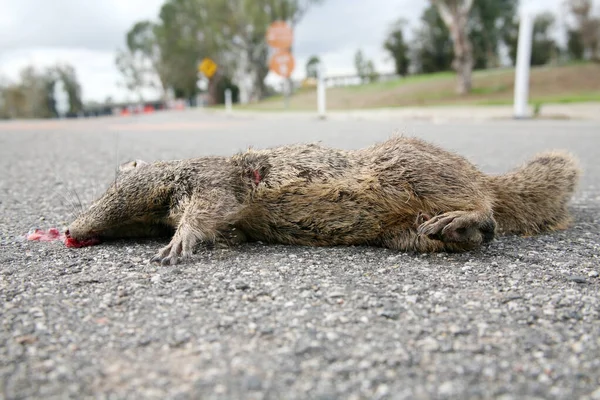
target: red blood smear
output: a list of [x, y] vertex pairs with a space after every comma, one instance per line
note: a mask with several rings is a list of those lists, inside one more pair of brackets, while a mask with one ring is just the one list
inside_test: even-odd
[[74, 248], [78, 248], [95, 245], [100, 243], [99, 239], [94, 238], [83, 240], [78, 240], [71, 238], [68, 231], [64, 234], [60, 233], [59, 229], [54, 228], [50, 228], [47, 232], [40, 229], [35, 229], [33, 233], [30, 233], [27, 237], [28, 240], [49, 242], [52, 241], [63, 241], [66, 247]]
[[65, 236], [60, 233], [57, 228], [50, 228], [47, 232], [40, 229], [35, 229], [35, 231], [27, 236], [27, 240], [34, 240], [47, 242], [60, 240], [63, 241]]
[[261, 181], [262, 177], [261, 179], [260, 173], [256, 170], [253, 170], [254, 180], [255, 184], [258, 185]]
[[64, 242], [66, 246], [66, 247], [77, 248], [92, 246], [100, 243], [100, 240], [95, 238], [88, 239], [82, 240], [77, 240], [72, 238], [68, 236], [67, 235]]

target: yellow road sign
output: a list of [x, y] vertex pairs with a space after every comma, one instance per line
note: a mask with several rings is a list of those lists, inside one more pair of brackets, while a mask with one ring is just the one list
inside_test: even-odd
[[216, 73], [217, 69], [217, 65], [212, 59], [208, 58], [204, 58], [201, 63], [200, 63], [198, 68], [200, 72], [204, 74], [209, 79]]

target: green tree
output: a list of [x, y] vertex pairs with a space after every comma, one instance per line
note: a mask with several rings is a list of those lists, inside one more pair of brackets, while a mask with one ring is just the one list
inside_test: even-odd
[[582, 38], [580, 32], [576, 30], [568, 29], [567, 32], [567, 52], [569, 56], [572, 60], [583, 60], [584, 58], [585, 50]]
[[130, 53], [140, 59], [143, 84], [149, 87], [155, 88], [160, 90], [164, 98], [168, 89], [167, 78], [167, 71], [161, 55], [160, 43], [157, 34], [160, 30], [156, 24], [149, 21], [142, 21], [135, 24], [127, 34], [126, 39], [127, 47]]
[[318, 69], [320, 62], [320, 61], [319, 57], [315, 56], [311, 56], [308, 60], [305, 67], [306, 71], [306, 77], [309, 78], [317, 78], [318, 76]]
[[76, 71], [71, 65], [65, 64], [61, 65], [57, 65], [55, 69], [58, 79], [62, 81], [69, 98], [69, 113], [74, 114], [78, 114], [83, 111], [82, 90], [77, 78]]
[[531, 65], [545, 65], [557, 58], [559, 49], [557, 44], [551, 35], [551, 30], [554, 25], [556, 20], [554, 15], [549, 12], [544, 12], [536, 16], [534, 22], [531, 58]]
[[22, 95], [17, 117], [32, 118], [46, 118], [51, 116], [48, 106], [48, 74], [37, 70], [34, 66], [27, 66], [20, 71], [20, 81], [17, 87]]
[[[156, 28], [155, 24], [149, 21], [139, 21], [126, 33], [126, 49], [117, 51], [115, 63], [122, 75], [123, 79], [122, 85], [130, 91], [137, 94], [140, 101], [143, 101], [143, 97], [142, 92], [144, 88], [160, 86], [164, 96], [166, 89], [164, 70], [162, 66], [159, 44], [155, 34]], [[160, 85], [155, 82], [160, 82]]]
[[217, 95], [216, 104], [225, 104], [225, 92], [227, 89], [231, 90], [232, 98], [232, 102], [235, 103], [239, 102], [239, 87], [233, 83], [231, 79], [227, 77], [223, 77], [225, 78], [219, 80], [217, 84]]
[[215, 13], [225, 18], [220, 24], [227, 27], [234, 39], [229, 42], [233, 45], [228, 51], [238, 54], [242, 54], [245, 61], [245, 68], [252, 74], [254, 84], [253, 97], [258, 98], [264, 97], [266, 90], [264, 81], [269, 71], [269, 50], [265, 37], [269, 24], [278, 20], [286, 21], [293, 30], [312, 6], [320, 4], [325, 0], [245, 0], [222, 2], [222, 0], [212, 0], [220, 4], [224, 4], [224, 10]]
[[136, 93], [140, 101], [143, 101], [143, 96], [142, 91], [145, 86], [144, 73], [142, 66], [136, 56], [129, 51], [117, 50], [116, 58], [115, 60], [117, 68], [122, 75], [123, 81], [118, 83], [131, 92]]
[[14, 84], [9, 84], [2, 88], [2, 102], [0, 110], [0, 117], [3, 119], [22, 118], [26, 118], [25, 112], [26, 108], [26, 101], [25, 94], [22, 88]]
[[359, 48], [355, 54], [354, 61], [355, 67], [357, 74], [360, 78], [362, 83], [368, 82], [372, 82], [378, 79], [379, 76], [375, 68], [372, 60], [368, 60], [366, 59], [362, 50]]
[[63, 81], [69, 97], [70, 112], [77, 114], [83, 110], [81, 88], [76, 75], [75, 69], [69, 64], [55, 66], [44, 70], [39, 70], [32, 66], [28, 66], [20, 70], [19, 81], [15, 83], [4, 81], [0, 88], [0, 118], [48, 118], [57, 116], [56, 103], [54, 97], [54, 87], [58, 81]]
[[432, 4], [436, 6], [441, 17], [449, 31], [453, 46], [454, 58], [452, 62], [453, 69], [457, 72], [457, 93], [462, 94], [470, 93], [472, 84], [471, 76], [474, 63], [473, 56], [473, 48], [469, 34], [468, 26], [470, 18], [469, 15], [474, 0], [430, 0]]
[[391, 25], [387, 38], [383, 46], [385, 50], [387, 50], [394, 61], [396, 73], [399, 75], [407, 75], [410, 63], [409, 54], [409, 47], [404, 38], [404, 34], [403, 32], [407, 24], [407, 20], [400, 18]]
[[[535, 66], [540, 65], [545, 65], [558, 55], [559, 49], [557, 44], [551, 35], [551, 30], [555, 23], [555, 18], [553, 14], [549, 12], [544, 12], [535, 16], [533, 29], [531, 59], [531, 65]], [[508, 47], [509, 56], [513, 65], [516, 63], [517, 50], [518, 46], [518, 32], [520, 24], [516, 23], [510, 31], [505, 34], [505, 41]]]
[[421, 24], [415, 29], [410, 47], [411, 61], [416, 71], [423, 73], [430, 73], [450, 70], [454, 56], [452, 47], [452, 43], [448, 29], [440, 16], [437, 8], [433, 6], [429, 6], [424, 12], [421, 18]]
[[162, 7], [159, 14], [159, 22], [153, 30], [160, 52], [159, 60], [163, 69], [165, 85], [174, 89], [176, 97], [181, 98], [192, 99], [198, 91], [197, 84], [198, 74], [197, 69], [199, 61], [205, 56], [213, 55], [213, 46], [215, 42], [209, 34], [210, 22], [208, 17], [210, 1], [206, 0], [168, 0]]
[[[264, 81], [268, 72], [269, 51], [265, 37], [266, 31], [270, 23], [276, 20], [285, 20], [293, 27], [298, 23], [312, 5], [322, 3], [324, 0], [167, 0], [160, 10], [158, 23], [150, 29], [145, 22], [134, 25], [127, 38], [129, 51], [136, 50], [152, 61], [153, 69], [159, 75], [161, 83], [164, 87], [173, 87], [177, 97], [192, 98], [197, 92], [197, 65], [205, 57], [210, 57], [218, 63], [218, 72], [209, 82], [209, 91], [213, 100], [217, 100], [217, 85], [219, 80], [231, 77], [238, 68], [242, 68], [244, 73], [254, 76], [254, 96], [260, 98], [266, 93]], [[122, 63], [128, 67], [133, 87], [143, 83], [143, 73], [135, 74], [136, 68], [131, 68], [132, 62]]]
[[[600, 18], [592, 15], [593, 4], [593, 0], [565, 0], [565, 3], [568, 8], [572, 22], [569, 31], [569, 37], [571, 52], [572, 55], [581, 55], [581, 59], [587, 59], [600, 60]], [[578, 51], [580, 46], [583, 51]]]
[[214, 102], [218, 100], [218, 84], [221, 79], [230, 79], [240, 68], [243, 73], [253, 76], [255, 97], [261, 98], [266, 92], [264, 81], [269, 71], [269, 49], [266, 42], [265, 34], [270, 23], [277, 20], [284, 20], [294, 27], [306, 13], [312, 5], [321, 3], [325, 0], [167, 0], [161, 8], [157, 23], [142, 21], [134, 25], [126, 36], [127, 50], [119, 53], [117, 64], [123, 75], [127, 86], [140, 93], [142, 88], [149, 85], [148, 72], [152, 72], [163, 89], [172, 88], [178, 98], [192, 99], [197, 92], [198, 65], [203, 58], [209, 57], [216, 61], [218, 68], [216, 75], [209, 80], [209, 92]]
[[366, 63], [364, 55], [362, 49], [358, 49], [354, 57], [354, 64], [356, 71], [357, 75], [360, 77], [361, 81], [364, 81], [366, 77]]
[[[499, 50], [502, 43], [515, 28], [515, 17], [519, 0], [474, 0], [468, 15], [467, 30], [472, 49], [473, 69], [481, 69], [499, 66]], [[420, 25], [414, 32], [414, 38], [410, 44], [411, 61], [415, 69], [422, 72], [432, 72], [448, 70], [452, 69], [452, 61], [455, 57], [452, 37], [446, 23], [442, 19], [438, 7], [432, 5], [423, 12]]]
[[474, 0], [469, 19], [469, 36], [473, 44], [474, 60], [474, 69], [480, 69], [491, 68], [499, 66], [499, 47], [508, 33], [514, 29], [515, 19], [517, 14], [518, 0]]
[[364, 72], [369, 83], [370, 82], [374, 82], [378, 80], [379, 78], [379, 74], [376, 70], [376, 69], [372, 60], [368, 60], [365, 65]]

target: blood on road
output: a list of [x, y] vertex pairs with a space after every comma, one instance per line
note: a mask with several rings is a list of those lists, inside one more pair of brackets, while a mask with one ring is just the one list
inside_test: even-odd
[[78, 240], [74, 239], [70, 236], [69, 231], [62, 233], [56, 228], [51, 228], [46, 231], [40, 229], [36, 229], [32, 232], [27, 235], [27, 240], [48, 242], [55, 241], [63, 241], [66, 247], [75, 248], [79, 248], [83, 247], [92, 246], [100, 243], [100, 239], [94, 238], [83, 240]]

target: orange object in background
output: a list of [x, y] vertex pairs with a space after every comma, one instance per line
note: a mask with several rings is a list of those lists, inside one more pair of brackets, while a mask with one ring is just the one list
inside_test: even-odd
[[287, 50], [277, 50], [273, 55], [270, 60], [269, 65], [270, 70], [285, 78], [289, 78], [293, 71], [295, 65], [295, 61], [293, 55]]
[[282, 21], [275, 21], [267, 28], [266, 38], [268, 45], [274, 48], [281, 49], [288, 49], [291, 47], [293, 40], [293, 32], [290, 26], [286, 22]]

